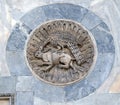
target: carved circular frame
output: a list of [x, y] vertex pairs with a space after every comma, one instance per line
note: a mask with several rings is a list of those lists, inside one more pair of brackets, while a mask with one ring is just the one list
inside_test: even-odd
[[[40, 25], [31, 32], [30, 36], [26, 42], [25, 51], [25, 57], [27, 64], [29, 68], [33, 74], [35, 76], [41, 80], [47, 83], [49, 83], [53, 85], [57, 85], [62, 86], [74, 83], [81, 80], [86, 77], [93, 68], [95, 64], [97, 56], [97, 53], [95, 40], [92, 36], [90, 32], [83, 26], [79, 23], [72, 20], [64, 19], [57, 19], [49, 21], [48, 21]], [[42, 47], [43, 43], [44, 43], [48, 40], [56, 41], [53, 44], [59, 41], [60, 44], [64, 44], [63, 43], [67, 45], [69, 41], [71, 44], [68, 48], [73, 45], [69, 51], [72, 50], [73, 50], [73, 52], [73, 53], [67, 51], [64, 53], [60, 51], [59, 50], [59, 55], [64, 55], [68, 54], [69, 56], [70, 54], [71, 59], [73, 58], [76, 52], [74, 52], [77, 48], [76, 47], [78, 46], [78, 48], [79, 52], [76, 54], [76, 58], [75, 61], [78, 62], [76, 64], [74, 61], [74, 65], [71, 66], [77, 66], [77, 68], [72, 67], [72, 69], [70, 69], [70, 67], [66, 69], [67, 68], [61, 68], [63, 69], [58, 68], [58, 66], [55, 68], [51, 70], [43, 71], [41, 70], [42, 66], [42, 65], [39, 64], [42, 63], [40, 58], [39, 57], [35, 57], [35, 52], [39, 52], [40, 46]], [[63, 76], [63, 72], [65, 74], [67, 71], [68, 73], [68, 74], [64, 76], [64, 77], [66, 79], [66, 78], [68, 79], [64, 82], [65, 81], [61, 81], [63, 78], [61, 75]], [[47, 76], [52, 75], [54, 80], [50, 80], [45, 78], [47, 78], [45, 74], [46, 72]], [[48, 51], [44, 52], [43, 56], [46, 54], [50, 53], [50, 52], [54, 50], [50, 49], [50, 51]], [[57, 77], [55, 78], [56, 74], [60, 79], [59, 81], [54, 79], [58, 78]], [[75, 75], [76, 72], [77, 76], [78, 77], [70, 77]], [[54, 52], [54, 53], [51, 54], [56, 54], [56, 53], [56, 48]], [[63, 60], [68, 60], [70, 60], [66, 58], [66, 59], [63, 58]], [[57, 68], [57, 71], [59, 72], [54, 73]], [[62, 74], [61, 74], [59, 75], [60, 71], [61, 70]], [[53, 75], [49, 73], [52, 71]], [[79, 61], [80, 63], [79, 65], [77, 64]], [[46, 33], [42, 32], [44, 31], [48, 33]], [[29, 53], [32, 51], [34, 53]], [[71, 74], [70, 75], [70, 76], [67, 75], [69, 74]], [[44, 39], [44, 40], [42, 39], [43, 37]], [[77, 44], [79, 43], [79, 46]], [[74, 49], [75, 46], [76, 49], [75, 49]], [[31, 57], [31, 59], [28, 58]], [[78, 58], [80, 59], [76, 60]], [[72, 62], [72, 61], [70, 62], [71, 64]], [[68, 63], [70, 63], [69, 62], [65, 62]], [[67, 80], [70, 79], [70, 81]], [[50, 28], [52, 29], [47, 29]], [[55, 38], [57, 37], [58, 39]], [[81, 53], [80, 55], [78, 54]], [[32, 63], [31, 61], [32, 58]], [[74, 73], [72, 74], [69, 73]], [[66, 76], [69, 76], [67, 77], [65, 77]], [[52, 40], [51, 38], [52, 36]], [[56, 55], [52, 55], [54, 56]], [[65, 35], [62, 35], [63, 34]], [[77, 56], [78, 55], [80, 56]], [[79, 67], [79, 70], [78, 68]], [[69, 71], [70, 70], [72, 71]], [[45, 77], [42, 77], [43, 76]]]

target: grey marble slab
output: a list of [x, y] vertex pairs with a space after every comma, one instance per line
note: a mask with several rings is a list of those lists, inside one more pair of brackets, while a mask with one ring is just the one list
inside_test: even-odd
[[[103, 93], [99, 94], [93, 94], [86, 97], [80, 100], [76, 101], [66, 102], [64, 103], [52, 102], [50, 105], [101, 105], [101, 104], [104, 105], [119, 105], [120, 103], [120, 94], [110, 93]], [[37, 98], [38, 99], [34, 100], [38, 102], [43, 104], [42, 105], [49, 105], [49, 102], [43, 102], [45, 101]], [[37, 105], [41, 105], [42, 104], [39, 104]]]
[[15, 93], [16, 89], [15, 90], [16, 84], [16, 77], [13, 77], [10, 76], [6, 77], [1, 77], [0, 80], [0, 93]]
[[26, 34], [20, 29], [20, 25], [18, 24], [16, 24], [10, 35], [10, 36], [7, 42], [6, 50], [9, 51], [20, 51], [24, 50], [25, 42], [27, 38]]
[[103, 93], [101, 94], [94, 94], [89, 96], [77, 101], [73, 102], [73, 105], [119, 105], [120, 103], [120, 94], [117, 94], [111, 93], [112, 94], [108, 93]]
[[100, 29], [99, 26], [91, 30], [92, 33], [95, 39], [97, 44], [98, 52], [103, 53], [115, 53], [114, 41], [112, 35], [104, 30]]
[[21, 18], [21, 22], [23, 23], [31, 29], [34, 29], [35, 28], [42, 23], [46, 21], [57, 19], [67, 19], [74, 20], [80, 22], [84, 17], [84, 16], [88, 11], [88, 10], [84, 8], [73, 4], [63, 3], [56, 3], [58, 4], [53, 4], [39, 7], [34, 9], [26, 14]]
[[99, 27], [106, 31], [110, 32], [110, 30], [106, 23], [104, 22], [100, 23], [97, 27]]
[[[17, 79], [16, 87], [16, 91], [33, 91], [34, 81], [35, 83], [33, 76], [18, 76]], [[36, 87], [36, 89], [37, 89], [37, 88]]]
[[16, 96], [16, 100], [14, 101], [16, 101], [15, 105], [33, 105], [34, 101], [33, 103], [34, 97], [33, 96], [33, 92], [28, 92], [24, 91], [26, 92], [17, 92]]
[[[35, 97], [34, 95], [34, 105], [52, 105], [52, 103], [48, 101], [42, 99], [38, 97]], [[54, 104], [57, 105], [59, 105], [59, 103]], [[61, 105], [62, 105], [62, 104], [61, 103]]]
[[51, 85], [41, 81], [39, 79], [35, 78], [34, 79], [34, 85], [33, 89], [35, 93], [35, 97], [41, 98], [43, 100], [50, 102], [64, 102], [65, 96], [65, 92], [63, 87], [59, 86]]
[[75, 83], [71, 85], [69, 85], [64, 88], [65, 92], [65, 97], [67, 101], [76, 100], [80, 99], [81, 98], [85, 97], [90, 94], [94, 92], [95, 92], [96, 89], [99, 88], [100, 85], [105, 81], [109, 74], [112, 68], [113, 63], [114, 59], [114, 54], [110, 53], [105, 53], [107, 54], [99, 54], [97, 60], [96, 64], [93, 70], [92, 71], [86, 78], [79, 82]]
[[15, 51], [7, 51], [6, 54], [7, 60], [6, 58], [7, 62], [11, 75], [13, 75], [20, 76], [18, 75], [22, 76], [21, 75], [23, 76], [32, 75], [32, 74], [29, 69], [27, 65], [26, 64], [24, 55], [24, 51], [17, 51], [19, 52]]
[[101, 23], [102, 21], [98, 16], [93, 13], [94, 12], [89, 11], [84, 17], [81, 22], [83, 25], [84, 26], [89, 30], [93, 29], [95, 27]]

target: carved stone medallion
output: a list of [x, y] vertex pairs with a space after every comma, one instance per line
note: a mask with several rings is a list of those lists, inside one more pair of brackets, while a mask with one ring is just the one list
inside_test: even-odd
[[75, 22], [68, 20], [53, 20], [55, 21], [50, 21], [41, 25], [33, 31], [27, 43], [26, 48], [26, 55], [27, 61], [31, 70], [39, 79], [51, 84], [58, 85], [64, 85], [73, 83], [82, 79], [87, 75], [90, 70], [90, 69], [93, 64], [95, 53], [94, 45], [90, 36], [88, 32], [79, 24]]

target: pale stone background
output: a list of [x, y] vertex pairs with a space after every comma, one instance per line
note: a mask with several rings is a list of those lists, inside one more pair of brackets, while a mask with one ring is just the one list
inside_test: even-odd
[[[115, 47], [115, 52], [116, 50], [115, 57], [115, 62], [112, 70], [110, 75], [106, 81], [104, 83], [97, 91], [96, 93], [118, 93], [120, 92], [120, 51], [120, 34], [119, 36], [120, 30], [120, 4], [120, 0], [0, 0], [0, 76], [2, 77], [6, 76], [10, 76], [10, 73], [6, 63], [6, 53], [5, 51], [7, 40], [12, 29], [16, 22], [19, 22], [19, 19], [28, 11], [37, 6], [48, 5], [46, 4], [57, 3], [70, 3], [77, 4], [86, 8], [87, 8], [92, 11], [100, 17], [102, 18], [102, 20], [106, 22], [110, 29], [114, 39]], [[98, 96], [101, 97], [105, 98], [107, 97], [106, 94], [103, 95], [105, 96]], [[39, 99], [35, 98], [36, 101], [34, 102], [39, 102]], [[116, 96], [110, 95], [110, 99], [111, 98]], [[120, 103], [120, 98], [116, 98]], [[69, 105], [73, 105], [71, 102]], [[33, 103], [36, 105], [37, 105], [37, 103]], [[119, 105], [119, 102], [118, 104], [115, 105]], [[105, 103], [102, 101], [101, 101], [101, 102]], [[83, 104], [86, 105], [88, 105], [87, 104]], [[84, 98], [83, 100], [85, 100]], [[85, 101], [83, 102], [85, 103]], [[97, 105], [99, 105], [98, 103]], [[91, 98], [92, 100], [92, 97]], [[77, 102], [76, 103], [77, 105]]]
[[0, 100], [0, 105], [9, 105], [10, 101], [9, 103], [9, 98], [8, 100], [4, 99], [2, 100]]

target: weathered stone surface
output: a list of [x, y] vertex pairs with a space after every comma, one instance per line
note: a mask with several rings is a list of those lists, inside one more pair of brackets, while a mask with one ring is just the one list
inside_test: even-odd
[[101, 23], [97, 26], [99, 27], [109, 32], [110, 32], [110, 30], [108, 26], [107, 27], [107, 23], [106, 25], [104, 22]]
[[113, 83], [114, 83], [116, 76], [119, 75], [120, 71], [119, 67], [114, 67], [114, 64], [113, 67], [108, 77], [105, 81], [100, 87], [100, 89], [99, 87], [96, 91], [96, 93], [100, 94], [101, 93], [110, 93], [110, 91], [109, 90], [112, 84]]
[[[114, 59], [114, 49], [112, 52], [112, 48], [114, 48], [114, 46], [112, 42], [112, 38], [110, 34], [108, 35], [109, 32], [103, 29], [103, 26], [105, 29], [105, 25], [102, 24], [101, 19], [100, 19], [95, 15], [90, 13], [86, 14], [88, 12], [86, 12], [83, 17], [85, 16], [85, 17], [82, 22], [83, 22], [90, 31], [92, 30], [93, 32], [97, 33], [95, 38], [99, 51], [98, 49], [98, 54], [97, 61], [96, 65], [93, 71], [84, 80], [75, 84], [70, 85], [66, 87], [58, 87], [46, 84], [40, 81], [36, 80], [33, 82], [34, 86], [30, 85], [30, 87], [27, 86], [27, 81], [31, 81], [33, 79], [31, 78], [26, 77], [22, 79], [21, 77], [18, 78], [19, 82], [18, 81], [16, 89], [19, 91], [19, 90], [23, 91], [28, 89], [30, 92], [31, 90], [35, 91], [35, 97], [40, 98], [46, 101], [52, 102], [56, 101], [61, 102], [67, 101], [78, 100], [88, 95], [93, 92], [104, 82], [108, 75], [111, 69]], [[54, 5], [54, 9], [52, 5], [49, 7], [41, 7], [43, 8], [39, 11], [39, 9], [40, 7], [36, 8], [38, 9], [39, 12], [37, 12], [32, 14], [32, 12], [30, 12], [21, 19], [22, 23], [28, 28], [25, 28], [28, 33], [40, 24], [41, 24], [47, 20], [58, 19], [62, 17], [68, 19], [66, 18], [68, 17], [64, 17], [60, 14], [59, 14], [60, 10], [55, 6]], [[31, 74], [30, 72], [28, 73], [29, 70], [28, 69], [24, 61], [24, 56], [23, 52], [17, 52], [17, 53], [13, 51], [14, 52], [7, 52], [7, 59], [9, 67], [10, 67], [11, 73], [13, 75], [21, 76], [22, 75], [26, 76]], [[23, 100], [24, 100], [24, 96], [26, 100], [22, 102], [24, 103], [28, 102], [24, 94], [24, 92], [18, 92], [18, 99]], [[68, 18], [70, 19], [70, 18], [79, 22], [82, 20], [78, 18], [77, 17], [78, 14], [72, 14], [77, 15], [75, 17], [71, 14]], [[97, 36], [99, 30], [96, 31], [97, 24], [101, 29], [102, 27], [102, 31], [101, 34]], [[50, 11], [54, 10], [55, 13], [53, 14], [48, 12], [47, 8], [51, 10]], [[23, 48], [21, 46], [19, 51], [23, 50]], [[21, 102], [16, 102], [20, 105], [20, 104], [25, 105], [21, 103]], [[20, 70], [21, 67], [23, 67], [23, 71]], [[25, 82], [25, 86], [22, 87], [22, 86]], [[38, 14], [40, 14], [41, 15], [37, 17]], [[107, 45], [110, 48], [106, 48]], [[13, 47], [13, 49], [16, 49], [16, 47]], [[34, 12], [37, 11], [37, 10], [33, 10]], [[31, 82], [28, 82], [28, 86], [30, 83]], [[43, 10], [43, 9], [45, 10], [41, 12], [42, 9]], [[59, 12], [56, 13], [56, 11], [59, 11]], [[44, 18], [42, 21], [41, 18]], [[67, 13], [64, 15], [68, 15]], [[106, 32], [104, 35], [104, 31]], [[24, 71], [24, 70], [28, 70], [28, 71]], [[72, 12], [75, 12], [76, 11], [76, 10]], [[106, 40], [107, 42], [103, 41]], [[23, 43], [25, 41], [24, 39]], [[20, 99], [19, 97], [20, 97], [22, 98]], [[105, 34], [105, 39], [104, 37]], [[12, 69], [15, 68], [14, 70]]]
[[84, 98], [80, 100], [74, 102], [73, 105], [119, 105], [120, 103], [120, 97], [119, 99], [120, 95], [120, 94], [114, 94], [104, 93], [102, 94], [94, 94]]
[[16, 24], [16, 25], [12, 31], [8, 40], [8, 41], [6, 49], [8, 51], [19, 51], [24, 50], [25, 44], [25, 40], [27, 39], [26, 34], [22, 31], [21, 30], [19, 24]]
[[[103, 54], [99, 55], [99, 58], [103, 57], [102, 61], [100, 58], [97, 62], [96, 67], [97, 68], [99, 69], [95, 69], [95, 71], [91, 73], [85, 81], [84, 80], [81, 82], [67, 87], [63, 90], [64, 89], [55, 86], [55, 87], [51, 85], [45, 84], [45, 83], [40, 81], [36, 79], [35, 80], [33, 89], [35, 92], [35, 96], [47, 101], [56, 101], [61, 102], [61, 100], [66, 101], [70, 100], [69, 101], [74, 99], [75, 100], [83, 97], [89, 94], [90, 93], [95, 91], [98, 86], [102, 83], [109, 73], [108, 68], [111, 68], [109, 64], [110, 62], [112, 65], [112, 62], [114, 58], [115, 57], [111, 54], [104, 54], [104, 57]], [[31, 91], [31, 88], [29, 88], [30, 87], [32, 86], [32, 77], [25, 77], [25, 78], [21, 76], [20, 78], [19, 76], [19, 82], [20, 80], [23, 81], [19, 83], [18, 82], [17, 87], [19, 87], [19, 85], [23, 86], [23, 90], [22, 91], [24, 91], [24, 88], [27, 92], [27, 88], [28, 90], [30, 89]], [[103, 69], [104, 65], [106, 65], [106, 68]], [[29, 87], [27, 85], [26, 87], [27, 82], [29, 86]], [[103, 73], [103, 72], [105, 72], [104, 76]], [[108, 59], [109, 57], [109, 61], [108, 63]], [[22, 89], [18, 88], [19, 89], [21, 90]], [[24, 87], [23, 85], [24, 83]]]
[[97, 105], [95, 104], [99, 105], [103, 104], [101, 105], [119, 105], [120, 103], [120, 97], [119, 99], [120, 95], [120, 94], [112, 94], [108, 93], [104, 93], [102, 94], [93, 94], [86, 97], [82, 99], [77, 101], [65, 102], [64, 103], [58, 102], [50, 102], [50, 103], [41, 99], [37, 97], [34, 97], [34, 105], [50, 105], [48, 104], [53, 105]]
[[99, 54], [98, 57], [96, 64], [94, 68], [86, 78], [82, 81], [78, 82], [78, 83], [67, 86], [64, 88], [65, 92], [65, 98], [67, 101], [76, 100], [86, 96], [95, 91], [103, 82], [108, 76], [110, 72], [114, 59], [114, 54], [110, 53], [105, 53], [107, 54]]
[[[59, 4], [56, 5], [55, 3], [55, 7], [58, 7], [58, 13], [60, 13], [64, 18], [77, 21], [80, 22], [84, 17], [88, 11], [88, 10], [84, 8], [77, 5], [65, 3], [61, 4], [63, 3]], [[54, 4], [53, 7], [54, 9]]]
[[83, 25], [84, 26], [89, 30], [93, 29], [95, 27], [101, 23], [102, 21], [99, 17], [90, 11], [85, 15], [85, 16], [81, 22]]
[[115, 53], [114, 42], [113, 38], [111, 34], [97, 27], [95, 28], [91, 31], [95, 39], [97, 44], [98, 52], [103, 53]]
[[45, 89], [41, 91], [36, 91], [35, 93], [35, 97], [38, 97], [49, 102], [64, 102], [65, 98], [64, 100], [65, 96], [64, 98], [64, 92], [63, 91], [59, 91], [61, 90], [56, 88], [57, 89], [53, 89], [55, 88], [47, 90]]
[[7, 77], [1, 77], [0, 80], [0, 93], [15, 93], [16, 89], [15, 90], [16, 84], [16, 77], [12, 77], [11, 76]]
[[[16, 87], [16, 91], [33, 91], [33, 89], [34, 81], [33, 76], [18, 76], [17, 79]], [[37, 88], [36, 87], [36, 89], [37, 89]]]
[[115, 79], [111, 86], [109, 90], [110, 93], [120, 93], [120, 73]]
[[15, 105], [33, 105], [34, 98], [33, 100], [34, 96], [33, 98], [33, 92], [17, 92], [16, 97], [16, 101], [15, 99], [16, 103]]
[[1, 62], [0, 71], [0, 77], [10, 76], [10, 74], [9, 67], [8, 69], [6, 62], [5, 64], [6, 60], [4, 59], [3, 61], [1, 58], [0, 64]]
[[111, 71], [113, 65], [114, 59], [114, 54], [112, 53], [103, 53], [105, 54], [100, 53], [98, 56], [98, 58], [95, 66], [93, 70], [90, 74], [90, 76], [89, 74], [86, 80], [85, 79], [86, 82], [84, 83], [87, 83], [95, 88], [98, 88], [106, 79], [109, 75], [109, 74]]
[[10, 70], [11, 75], [13, 75], [20, 76], [18, 75], [22, 76], [20, 75], [24, 76], [31, 75], [31, 73], [27, 66], [25, 62], [24, 53], [23, 51], [15, 52], [17, 51], [7, 51], [6, 53], [8, 66]]
[[65, 97], [65, 93], [63, 87], [55, 86], [47, 84], [37, 79], [35, 79], [35, 81], [34, 88], [33, 88], [35, 92], [34, 96], [42, 99], [43, 100], [50, 102], [64, 102]]
[[36, 8], [26, 14], [21, 18], [21, 22], [23, 23], [31, 29], [34, 29], [35, 28], [42, 23], [49, 20], [58, 19], [69, 19], [74, 20], [80, 22], [83, 18], [85, 14], [86, 14], [88, 10], [79, 6], [71, 4], [67, 4], [67, 3], [65, 4], [56, 4], [48, 5], [41, 7]]
[[75, 105], [74, 102], [68, 102], [60, 103], [52, 102], [51, 105]]
[[33, 31], [30, 38], [27, 43], [26, 49], [26, 53], [25, 55], [31, 71], [34, 74], [41, 80], [48, 83], [55, 85], [67, 85], [78, 81], [83, 79], [88, 73], [92, 65], [93, 65], [94, 59], [96, 55], [95, 50], [95, 46], [92, 39], [92, 36], [89, 35], [88, 31], [84, 29], [82, 25], [78, 25], [80, 24], [73, 21], [67, 20], [55, 20], [50, 22], [44, 23]]
[[[49, 102], [45, 101], [47, 100], [42, 100], [42, 99], [38, 97], [34, 97], [34, 105], [49, 105]], [[57, 104], [56, 103], [56, 105], [57, 105]], [[59, 104], [58, 103], [58, 105], [59, 105]]]

